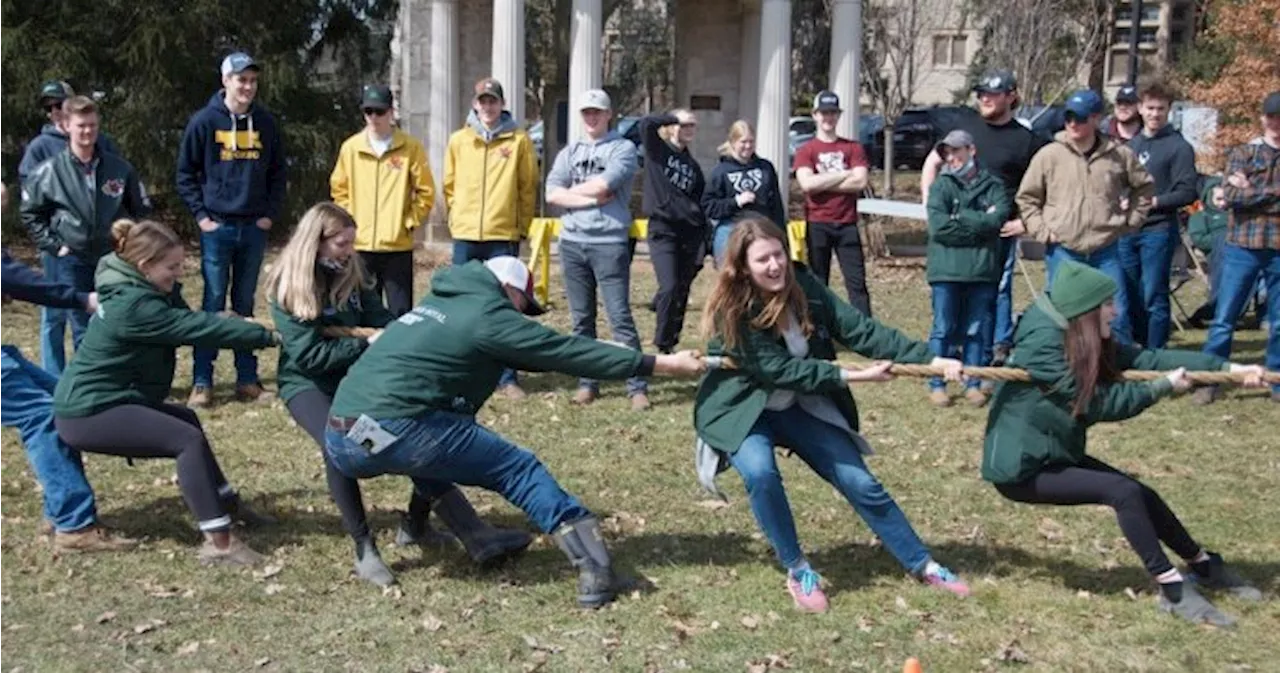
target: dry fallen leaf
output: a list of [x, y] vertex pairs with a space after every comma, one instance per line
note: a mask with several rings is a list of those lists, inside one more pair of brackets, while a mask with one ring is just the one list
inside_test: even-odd
[[1021, 649], [1019, 641], [1015, 638], [1001, 648], [997, 655], [997, 659], [1002, 662], [1019, 663], [1029, 663], [1031, 658]]
[[167, 622], [163, 620], [153, 618], [143, 623], [137, 625], [133, 627], [134, 634], [144, 634], [152, 631], [167, 624]]
[[255, 667], [263, 667], [269, 664], [272, 660], [268, 657], [262, 657], [264, 658], [256, 659], [254, 663]]
[[698, 505], [704, 508], [712, 510], [717, 510], [729, 507], [730, 503], [726, 501], [717, 499], [705, 499], [698, 502]]
[[755, 630], [759, 626], [760, 620], [754, 616], [747, 616], [742, 618], [740, 623], [746, 628], [750, 630]]
[[268, 595], [273, 595], [277, 594], [281, 592], [285, 589], [284, 585], [276, 583], [270, 583], [265, 587], [264, 592]]
[[256, 579], [260, 581], [273, 577], [281, 572], [283, 568], [283, 564], [269, 564], [260, 571], [255, 571], [253, 574]]
[[176, 650], [176, 654], [182, 656], [193, 654], [197, 652], [200, 646], [200, 641], [196, 640], [192, 640], [182, 645]]
[[108, 611], [98, 616], [95, 620], [95, 624], [103, 624], [108, 622], [114, 619], [117, 615], [117, 613], [113, 611]]
[[429, 613], [423, 620], [422, 624], [425, 629], [430, 632], [437, 632], [445, 626], [444, 622], [434, 615]]

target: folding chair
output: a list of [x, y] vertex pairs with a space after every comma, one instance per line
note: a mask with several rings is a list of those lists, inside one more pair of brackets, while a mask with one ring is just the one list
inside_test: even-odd
[[[1175, 252], [1175, 260], [1170, 281], [1170, 298], [1181, 318], [1171, 312], [1171, 317], [1179, 332], [1186, 332], [1183, 321], [1190, 321], [1191, 315], [1185, 308], [1176, 294], [1188, 283], [1194, 280], [1204, 283], [1205, 288], [1209, 289], [1210, 285], [1208, 275], [1199, 259], [1200, 253], [1193, 245], [1185, 228], [1179, 228], [1181, 249]], [[1185, 257], [1179, 264], [1178, 253]]]

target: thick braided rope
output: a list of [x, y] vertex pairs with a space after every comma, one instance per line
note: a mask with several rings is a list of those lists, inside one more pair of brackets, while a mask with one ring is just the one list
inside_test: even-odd
[[[973, 378], [1000, 381], [1028, 382], [1032, 380], [1029, 374], [1024, 370], [1006, 367], [965, 367], [963, 371], [964, 375]], [[1244, 375], [1225, 372], [1189, 371], [1186, 376], [1192, 383], [1201, 385], [1240, 384], [1244, 382]], [[889, 371], [896, 376], [917, 377], [932, 377], [944, 375], [944, 369], [927, 365], [894, 363]], [[1121, 378], [1126, 381], [1149, 381], [1165, 376], [1167, 372], [1138, 370], [1127, 370], [1121, 373]], [[736, 369], [736, 365], [730, 357], [708, 356], [704, 358], [709, 368]], [[849, 369], [864, 369], [868, 365], [857, 363], [836, 361], [832, 364]], [[1268, 372], [1264, 374], [1264, 381], [1269, 384], [1280, 383], [1280, 373]]]

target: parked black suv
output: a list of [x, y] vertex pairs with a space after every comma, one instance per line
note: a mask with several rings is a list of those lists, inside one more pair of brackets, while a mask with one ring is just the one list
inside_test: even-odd
[[960, 121], [967, 116], [978, 117], [978, 112], [969, 106], [952, 106], [910, 108], [901, 113], [895, 123], [893, 136], [894, 162], [897, 167], [905, 167], [915, 170], [920, 169], [936, 143], [944, 136], [946, 132], [959, 126]]

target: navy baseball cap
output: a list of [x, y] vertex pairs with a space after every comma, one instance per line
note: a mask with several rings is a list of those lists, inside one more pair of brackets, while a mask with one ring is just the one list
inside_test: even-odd
[[1089, 89], [1083, 89], [1070, 95], [1064, 105], [1065, 111], [1078, 117], [1085, 118], [1102, 112], [1104, 107], [1102, 98], [1095, 92]]
[[828, 90], [823, 90], [817, 94], [814, 100], [813, 107], [813, 111], [842, 111], [838, 95], [832, 91]]
[[1009, 93], [1017, 89], [1017, 80], [1011, 71], [1000, 69], [985, 72], [973, 87], [973, 91], [977, 93]]
[[248, 70], [260, 71], [260, 67], [251, 56], [243, 52], [235, 52], [224, 58], [221, 64], [220, 71], [223, 76], [231, 74], [238, 74]]
[[1131, 85], [1125, 85], [1118, 89], [1115, 99], [1115, 103], [1120, 104], [1131, 104], [1139, 102], [1139, 98], [1137, 88]]
[[1271, 93], [1264, 99], [1262, 109], [1264, 115], [1280, 115], [1280, 91], [1275, 91]]

